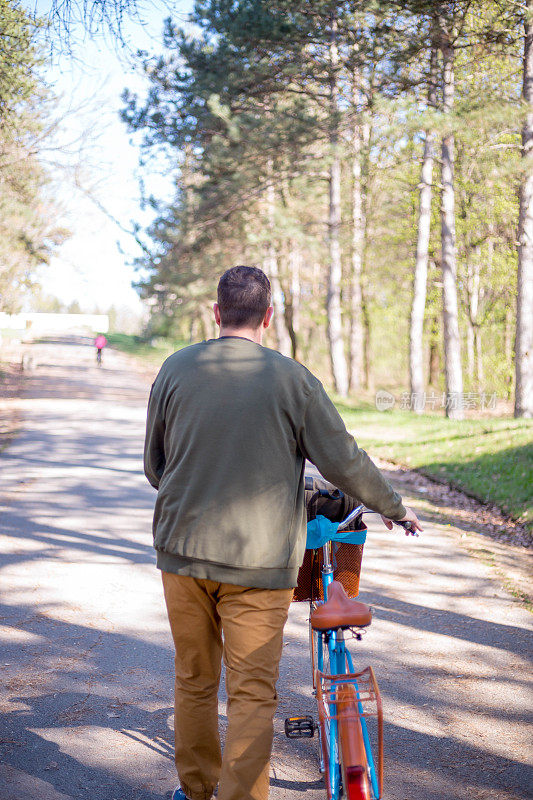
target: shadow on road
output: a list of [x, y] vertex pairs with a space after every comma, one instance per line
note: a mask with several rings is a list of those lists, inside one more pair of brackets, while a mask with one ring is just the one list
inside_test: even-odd
[[[30, 376], [26, 397], [36, 401], [30, 428], [1, 458], [6, 473], [17, 480], [2, 516], [3, 549], [0, 564], [3, 699], [0, 738], [3, 762], [78, 800], [161, 800], [174, 784], [172, 717], [173, 657], [170, 635], [160, 627], [162, 612], [150, 535], [150, 512], [155, 496], [142, 475], [141, 456], [147, 386], [122, 362], [110, 370], [70, 363], [51, 366]], [[513, 703], [526, 684], [512, 666], [526, 660], [532, 634], [514, 625], [477, 617], [476, 598], [490, 603], [491, 583], [475, 575], [464, 575], [454, 552], [441, 550], [441, 539], [428, 540], [402, 562], [383, 551], [361, 597], [375, 607], [375, 626], [360, 647], [359, 665], [374, 664], [383, 694], [386, 720], [386, 799], [391, 800], [465, 800], [527, 800], [531, 774], [526, 763], [500, 754], [508, 745], [501, 731], [515, 732], [527, 718], [527, 707]], [[306, 608], [298, 607], [291, 612], [281, 668], [279, 712], [275, 722], [272, 797], [277, 800], [293, 793], [314, 800], [324, 797], [313, 740], [287, 741], [283, 734], [283, 718], [291, 713], [314, 713], [308, 662]], [[421, 603], [402, 598], [393, 590], [400, 569], [406, 570], [406, 583], [419, 574]], [[454, 669], [454, 654], [468, 652], [470, 660], [469, 691]], [[427, 558], [438, 560], [439, 580], [425, 585]], [[417, 645], [408, 651], [407, 644], [417, 638]], [[417, 570], [409, 562], [418, 557]]]
[[[132, 797], [156, 800], [164, 795], [151, 790], [142, 776], [152, 769], [152, 758], [168, 763], [166, 779], [170, 786], [173, 779], [173, 743], [169, 722], [171, 715], [171, 650], [138, 638], [66, 623], [22, 605], [14, 609], [19, 619], [17, 629], [42, 639], [38, 653], [29, 645], [22, 648], [25, 660], [6, 687], [11, 695], [11, 713], [4, 715], [0, 730], [4, 762], [49, 782], [57, 790], [81, 798], [121, 798]], [[522, 763], [495, 755], [480, 742], [463, 742], [460, 723], [444, 737], [403, 726], [389, 716], [386, 723], [387, 775], [396, 787], [394, 797], [422, 797], [426, 800], [463, 799], [470, 790], [480, 797], [491, 796], [486, 792], [512, 792], [512, 798], [528, 798], [528, 768]], [[286, 742], [281, 733], [278, 719], [274, 753], [274, 764], [291, 762], [294, 779], [275, 775], [271, 780], [271, 788], [300, 793], [324, 791], [318, 773], [315, 779], [298, 779], [298, 765], [311, 772], [316, 762], [316, 741]], [[395, 699], [419, 708], [430, 706], [437, 715], [451, 709], [460, 715], [462, 707], [441, 697], [436, 703], [430, 692], [430, 664], [427, 687], [406, 673], [382, 675], [382, 688], [390, 705]], [[282, 661], [282, 713], [285, 706], [305, 713], [314, 711], [310, 689], [296, 690], [290, 676], [307, 668], [307, 655], [303, 636], [286, 638], [291, 655]], [[7, 645], [2, 656], [11, 665], [22, 657], [20, 645]], [[69, 753], [59, 746], [53, 737], [67, 727], [69, 731]], [[136, 675], [136, 690], [131, 690], [131, 674]], [[416, 689], [406, 694], [405, 679]], [[381, 595], [381, 604], [389, 604], [391, 599]], [[154, 710], [145, 708], [152, 703], [159, 707]], [[59, 657], [65, 666], [55, 666]], [[448, 630], [444, 619], [441, 631]], [[5, 606], [0, 612], [5, 620]]]

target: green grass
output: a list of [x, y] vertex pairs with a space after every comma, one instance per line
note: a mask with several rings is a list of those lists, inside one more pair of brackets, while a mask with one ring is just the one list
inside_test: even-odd
[[436, 415], [418, 415], [408, 411], [393, 410], [379, 413], [371, 404], [353, 405], [337, 401], [337, 408], [359, 444], [373, 454], [389, 461], [417, 469], [427, 475], [448, 483], [485, 502], [492, 502], [514, 518], [529, 524], [533, 523], [533, 421], [508, 418], [489, 418], [452, 421]]
[[[492, 502], [514, 518], [533, 525], [533, 421], [498, 417], [452, 421], [436, 414], [417, 414], [396, 409], [379, 413], [371, 402], [352, 404], [338, 401], [336, 405], [348, 428], [354, 435], [358, 443], [372, 454], [395, 463], [407, 466], [459, 488], [485, 502]], [[111, 346], [157, 367], [173, 352], [187, 344], [181, 341], [156, 340], [153, 346], [138, 336], [119, 333], [105, 334]]]
[[158, 366], [170, 355], [176, 350], [184, 346], [184, 342], [178, 341], [162, 340], [164, 339], [157, 340], [152, 344], [139, 336], [121, 333], [107, 333], [106, 337], [110, 346], [123, 352], [141, 359], [149, 363], [154, 366]]

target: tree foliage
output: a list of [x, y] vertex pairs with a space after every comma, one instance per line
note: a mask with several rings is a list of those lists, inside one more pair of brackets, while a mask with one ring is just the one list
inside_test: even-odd
[[58, 228], [52, 204], [44, 190], [49, 179], [38, 158], [39, 148], [45, 133], [46, 105], [47, 91], [39, 75], [42, 57], [38, 41], [40, 27], [18, 3], [11, 0], [0, 0], [0, 310], [14, 312], [20, 305], [26, 288], [31, 285], [34, 268], [47, 261], [55, 244], [64, 237], [65, 232]]
[[[340, 223], [338, 231], [342, 270], [339, 286], [345, 355], [352, 360], [356, 341], [364, 352], [361, 380], [369, 387], [408, 384], [408, 324], [416, 246], [420, 166], [428, 128], [438, 139], [453, 134], [455, 145], [454, 181], [458, 307], [465, 390], [511, 392], [513, 351], [509, 343], [514, 317], [521, 114], [520, 86], [522, 2], [389, 2], [312, 0], [198, 0], [186, 30], [167, 21], [162, 56], [141, 56], [151, 89], [144, 100], [126, 94], [123, 117], [131, 129], [144, 131], [146, 149], [162, 148], [176, 171], [176, 193], [171, 205], [154, 204], [160, 213], [149, 232], [151, 243], [139, 265], [147, 276], [138, 286], [153, 307], [152, 326], [159, 331], [189, 331], [192, 337], [213, 335], [208, 310], [220, 272], [236, 262], [262, 265], [279, 284], [279, 309], [294, 353], [330, 381], [325, 332], [330, 310], [325, 298], [331, 290], [331, 217], [332, 163], [338, 158], [340, 169]], [[435, 171], [431, 215], [428, 283], [423, 341], [426, 383], [435, 378], [428, 365], [443, 361], [440, 284], [441, 242], [438, 220], [439, 186]], [[442, 85], [434, 78], [444, 61], [439, 48], [435, 74], [430, 63], [436, 20], [441, 20], [440, 36], [454, 36], [455, 106], [443, 109]], [[353, 336], [354, 320], [359, 322], [363, 331]], [[436, 99], [427, 103], [432, 88]], [[354, 247], [362, 250], [354, 260]]]

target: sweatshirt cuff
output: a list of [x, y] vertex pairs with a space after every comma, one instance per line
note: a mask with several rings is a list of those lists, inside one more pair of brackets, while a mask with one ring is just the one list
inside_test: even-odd
[[397, 521], [402, 518], [406, 516], [406, 509], [404, 505], [400, 503], [398, 514], [394, 516], [394, 518], [393, 519]]
[[402, 497], [396, 492], [394, 492], [395, 497], [392, 498], [392, 503], [388, 504], [386, 511], [380, 510], [380, 514], [392, 520], [397, 521], [406, 515], [406, 509], [402, 502]]

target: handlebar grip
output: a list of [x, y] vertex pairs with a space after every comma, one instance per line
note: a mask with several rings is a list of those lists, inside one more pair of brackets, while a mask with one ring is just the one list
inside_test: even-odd
[[415, 527], [414, 528], [414, 523], [409, 520], [397, 521], [393, 520], [395, 525], [403, 527], [405, 531], [405, 535], [410, 535], [418, 537], [418, 533]]

